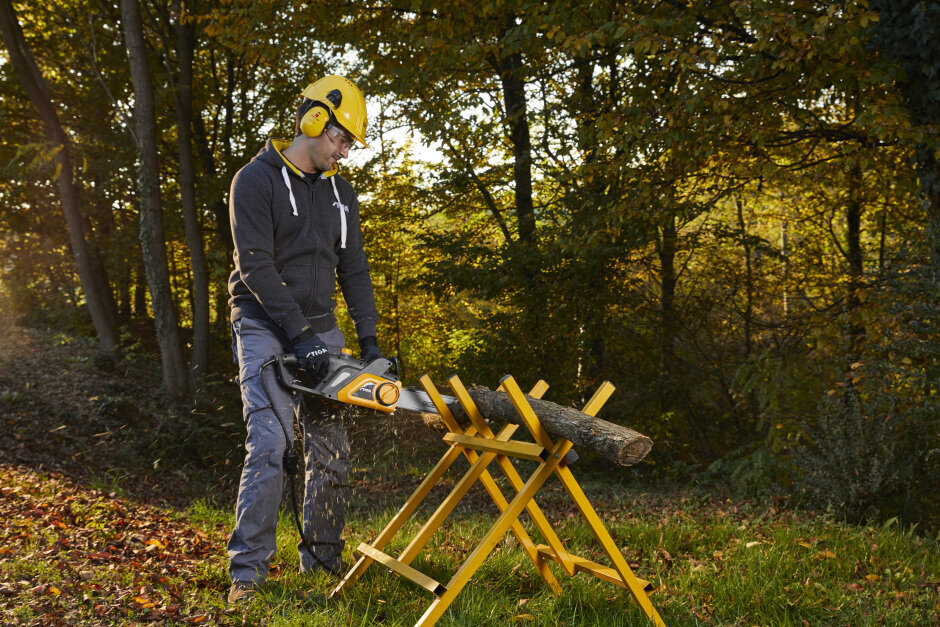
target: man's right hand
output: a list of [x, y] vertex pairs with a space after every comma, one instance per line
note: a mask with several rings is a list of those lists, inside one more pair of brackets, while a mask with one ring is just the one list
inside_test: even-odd
[[298, 360], [298, 366], [303, 369], [307, 378], [311, 385], [315, 385], [321, 382], [327, 375], [329, 371], [330, 356], [327, 347], [320, 338], [308, 330], [300, 334], [294, 341], [294, 353]]

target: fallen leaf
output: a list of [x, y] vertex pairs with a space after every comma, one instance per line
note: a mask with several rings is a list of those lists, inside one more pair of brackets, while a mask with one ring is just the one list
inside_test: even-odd
[[879, 580], [880, 576], [876, 574], [869, 574], [864, 577], [868, 580], [873, 583]]
[[530, 622], [535, 620], [534, 615], [530, 614], [521, 614], [516, 616], [511, 620], [514, 622]]

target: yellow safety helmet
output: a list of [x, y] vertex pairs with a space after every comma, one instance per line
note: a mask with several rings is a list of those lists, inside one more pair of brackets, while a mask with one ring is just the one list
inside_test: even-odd
[[332, 118], [364, 146], [368, 147], [365, 141], [367, 122], [366, 104], [363, 95], [356, 85], [346, 78], [330, 74], [307, 86], [300, 95], [315, 102], [314, 104], [303, 116], [300, 123], [301, 132], [310, 137], [317, 137], [322, 133], [327, 123]]

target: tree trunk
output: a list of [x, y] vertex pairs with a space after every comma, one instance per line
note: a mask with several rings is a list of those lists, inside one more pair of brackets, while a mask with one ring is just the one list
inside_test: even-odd
[[[215, 233], [217, 241], [230, 255], [234, 250], [228, 211], [228, 205], [224, 197], [227, 190], [220, 187], [217, 192], [213, 191], [209, 196], [210, 210], [215, 219]], [[204, 121], [201, 112], [194, 110], [192, 118], [196, 150], [202, 164], [202, 174], [210, 181], [216, 181], [219, 177], [218, 169], [208, 139]], [[221, 142], [230, 142], [230, 138], [222, 137]], [[211, 189], [216, 190], [215, 185]]]
[[[530, 132], [527, 116], [527, 106], [525, 92], [525, 82], [521, 76], [522, 64], [522, 55], [518, 52], [510, 52], [502, 55], [498, 61], [497, 68], [499, 72], [510, 137], [513, 144], [513, 165], [515, 189], [515, 202], [518, 224], [519, 242], [534, 242], [536, 238], [536, 226], [533, 206], [531, 168], [532, 161]], [[516, 25], [516, 15], [510, 14], [506, 20], [504, 35]]]
[[928, 213], [928, 222], [926, 231], [928, 247], [931, 258], [934, 275], [932, 280], [940, 282], [940, 159], [928, 150], [918, 150], [919, 157], [921, 188], [923, 197]]
[[134, 92], [134, 130], [139, 152], [140, 163], [138, 181], [140, 196], [140, 241], [154, 315], [154, 323], [162, 360], [164, 392], [173, 398], [183, 394], [186, 388], [185, 367], [180, 343], [177, 314], [171, 293], [162, 218], [154, 96], [151, 73], [143, 33], [140, 8], [137, 0], [120, 0], [124, 34], [128, 52]]
[[[213, 191], [210, 195], [210, 209], [215, 217], [216, 233], [218, 241], [230, 256], [234, 250], [227, 200], [228, 185], [213, 186]], [[193, 114], [193, 127], [196, 150], [202, 165], [202, 171], [208, 181], [219, 181], [220, 175], [217, 163], [211, 147], [202, 112], [194, 109]], [[224, 117], [221, 134], [217, 139], [222, 153], [221, 161], [228, 164], [231, 160], [229, 152], [234, 113], [232, 98], [232, 90], [235, 83], [235, 70], [231, 52], [226, 50], [226, 90], [224, 98]]]
[[194, 159], [192, 126], [193, 120], [192, 92], [193, 70], [193, 61], [195, 46], [195, 22], [191, 19], [187, 21], [178, 0], [173, 4], [177, 17], [176, 31], [179, 74], [175, 91], [181, 201], [186, 235], [192, 266], [193, 314], [193, 340], [189, 379], [190, 388], [194, 392], [200, 387], [208, 369], [209, 331], [209, 285], [208, 272], [201, 231], [196, 209]]
[[846, 210], [847, 259], [849, 266], [849, 292], [847, 300], [849, 327], [849, 338], [851, 358], [853, 362], [860, 359], [862, 344], [866, 335], [866, 328], [860, 319], [859, 310], [861, 303], [861, 292], [863, 288], [864, 261], [861, 237], [861, 220], [863, 210], [861, 192], [863, 181], [860, 167], [856, 164], [850, 171], [849, 180], [850, 189], [848, 190], [849, 198]]
[[134, 277], [133, 308], [133, 317], [140, 319], [145, 319], [149, 317], [146, 299], [146, 272], [142, 259], [139, 259]]
[[[755, 279], [755, 272], [753, 266], [748, 224], [744, 216], [743, 203], [739, 195], [735, 200], [737, 212], [738, 224], [742, 236], [741, 241], [745, 258], [745, 304], [743, 318], [744, 360], [749, 361], [753, 355], [754, 334], [753, 330]], [[760, 424], [760, 417], [759, 402], [756, 389], [751, 389], [747, 395], [747, 404], [752, 426]], [[742, 440], [748, 436], [738, 423], [738, 437]], [[738, 412], [734, 411], [736, 423]]]
[[675, 388], [673, 384], [675, 355], [676, 327], [674, 298], [677, 281], [675, 262], [678, 236], [675, 216], [669, 216], [662, 228], [658, 251], [660, 262], [661, 296], [660, 323], [660, 364], [660, 397], [661, 411], [664, 416], [673, 409]]
[[79, 188], [74, 182], [70, 143], [57, 115], [48, 86], [26, 42], [10, 0], [0, 0], [0, 28], [10, 57], [10, 61], [25, 91], [38, 111], [46, 132], [47, 140], [57, 149], [54, 158], [62, 207], [68, 229], [72, 253], [76, 263], [90, 316], [98, 337], [100, 351], [113, 352], [119, 343], [117, 315], [110, 292], [110, 287], [103, 267], [96, 270], [85, 236], [84, 223], [79, 204]]
[[129, 323], [131, 318], [131, 272], [130, 267], [126, 266], [121, 271], [118, 281], [119, 309], [120, 319], [125, 325]]

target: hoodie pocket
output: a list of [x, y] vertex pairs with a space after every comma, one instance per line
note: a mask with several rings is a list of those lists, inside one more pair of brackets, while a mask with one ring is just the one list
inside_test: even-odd
[[314, 313], [324, 313], [332, 311], [334, 307], [333, 297], [336, 285], [335, 271], [332, 267], [318, 264], [316, 267], [316, 276], [314, 288], [314, 304], [313, 302]]
[[301, 264], [291, 264], [283, 267], [280, 272], [281, 277], [295, 302], [306, 312], [310, 305], [315, 290], [316, 276], [314, 270], [316, 266]]

